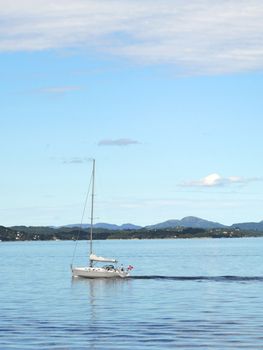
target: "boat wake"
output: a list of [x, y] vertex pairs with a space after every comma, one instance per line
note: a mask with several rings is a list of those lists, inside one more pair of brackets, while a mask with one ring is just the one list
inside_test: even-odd
[[229, 275], [223, 276], [174, 276], [152, 275], [145, 275], [143, 276], [130, 276], [129, 279], [142, 280], [162, 280], [183, 281], [189, 281], [206, 282], [204, 281], [210, 282], [208, 281], [215, 282], [250, 282], [254, 281], [263, 282], [263, 276], [233, 276]]

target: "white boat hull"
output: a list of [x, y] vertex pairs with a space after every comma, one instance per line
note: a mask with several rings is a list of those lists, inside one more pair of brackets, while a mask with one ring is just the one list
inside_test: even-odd
[[129, 274], [127, 271], [123, 271], [120, 269], [106, 269], [102, 267], [75, 267], [73, 268], [72, 269], [72, 273], [73, 277], [94, 278], [125, 278], [129, 276]]

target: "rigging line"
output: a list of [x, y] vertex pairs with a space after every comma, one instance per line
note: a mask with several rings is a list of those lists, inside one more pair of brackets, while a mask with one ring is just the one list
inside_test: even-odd
[[92, 181], [92, 176], [91, 174], [88, 190], [86, 194], [83, 210], [81, 220], [79, 227], [77, 238], [76, 240], [74, 249], [71, 264], [71, 268], [73, 265], [73, 263], [75, 258], [76, 250], [80, 234], [80, 233], [82, 229], [84, 216], [86, 211], [87, 203], [89, 197]]

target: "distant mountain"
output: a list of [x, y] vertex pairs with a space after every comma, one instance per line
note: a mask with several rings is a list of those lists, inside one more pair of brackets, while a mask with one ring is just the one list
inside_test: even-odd
[[257, 223], [255, 222], [239, 223], [237, 223], [232, 225], [231, 227], [234, 228], [239, 228], [241, 230], [250, 230], [259, 231], [263, 231], [263, 221], [261, 221]]
[[189, 216], [179, 220], [169, 220], [158, 224], [152, 225], [145, 227], [148, 229], [163, 229], [179, 227], [204, 228], [203, 229], [221, 228], [228, 227], [219, 223], [206, 220], [197, 217]]
[[[167, 229], [179, 227], [190, 228], [212, 229], [223, 228], [239, 228], [240, 230], [244, 230], [263, 231], [263, 220], [259, 222], [252, 222], [238, 223], [228, 226], [215, 222], [210, 221], [200, 218], [192, 216], [187, 216], [180, 220], [176, 219], [167, 221], [144, 227], [128, 223], [120, 225], [105, 223], [95, 223], [94, 228], [109, 230], [113, 231], [130, 230], [139, 230], [143, 228], [150, 230], [159, 229]], [[90, 228], [90, 224], [71, 224], [57, 227], [51, 226], [47, 227], [43, 226], [36, 227], [32, 226], [27, 227], [25, 226], [14, 226], [8, 228], [15, 231], [26, 232], [32, 234], [36, 232], [39, 234], [53, 234], [53, 230], [62, 230], [71, 231], [71, 229], [82, 227], [84, 229]], [[0, 231], [0, 232], [4, 230], [3, 226]]]
[[[104, 223], [97, 223], [92, 227], [97, 228], [101, 228], [109, 230], [135, 230], [140, 229], [143, 227], [136, 225], [130, 224], [130, 223], [119, 225]], [[85, 229], [88, 228], [90, 228], [90, 224], [81, 224], [83, 225], [77, 224], [72, 224], [63, 226], [69, 228], [80, 227], [80, 226]]]
[[119, 226], [121, 230], [137, 230], [142, 228], [142, 226], [135, 225], [130, 223], [126, 223], [128, 224], [123, 224], [120, 226]]

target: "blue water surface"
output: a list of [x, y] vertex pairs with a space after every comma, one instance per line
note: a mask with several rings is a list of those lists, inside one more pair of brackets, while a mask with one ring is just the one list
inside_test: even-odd
[[[244, 238], [242, 239], [129, 240], [95, 241], [94, 245], [96, 254], [116, 257], [126, 266], [130, 264], [135, 266], [130, 279], [100, 280], [72, 279], [70, 269], [75, 242], [66, 241], [38, 242], [0, 242], [0, 350], [11, 349], [25, 350], [29, 349], [58, 350], [104, 349], [108, 350], [133, 349], [263, 349], [263, 238]], [[78, 243], [74, 264], [82, 265], [87, 262], [88, 243], [83, 241]]]

